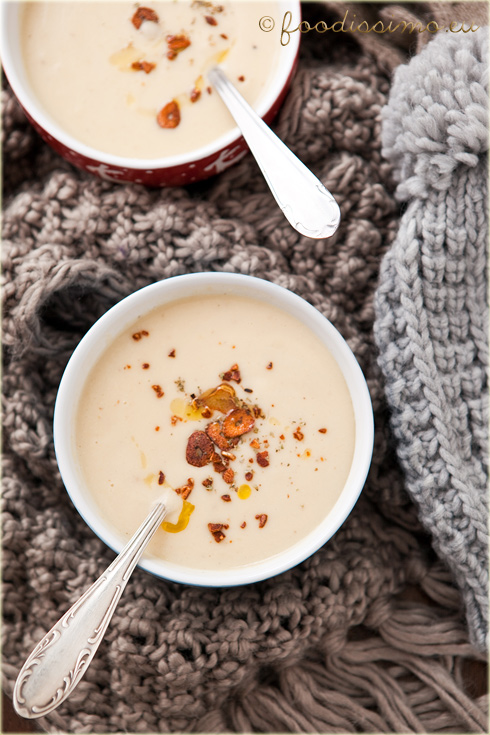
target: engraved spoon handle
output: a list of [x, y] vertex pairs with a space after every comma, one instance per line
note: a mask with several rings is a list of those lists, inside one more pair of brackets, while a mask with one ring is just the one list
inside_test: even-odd
[[340, 209], [334, 198], [321, 182], [292, 152], [275, 134], [245, 100], [219, 67], [214, 67], [208, 74], [209, 79], [232, 114], [260, 168], [281, 210], [292, 226], [303, 235], [316, 239], [330, 237], [337, 230], [340, 220]]
[[163, 502], [158, 502], [145, 520], [121, 552], [97, 580], [63, 616], [41, 640], [27, 659], [16, 680], [13, 696], [14, 707], [18, 714], [29, 719], [44, 716], [56, 708], [69, 696], [84, 674], [97, 650], [131, 574], [150, 540], [162, 521], [167, 511]]

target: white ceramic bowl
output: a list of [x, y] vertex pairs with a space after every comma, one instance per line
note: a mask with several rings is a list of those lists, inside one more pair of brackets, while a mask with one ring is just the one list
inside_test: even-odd
[[362, 489], [371, 461], [373, 445], [373, 413], [369, 394], [363, 374], [352, 352], [338, 331], [318, 310], [291, 291], [261, 279], [243, 275], [207, 272], [173, 277], [145, 287], [127, 297], [113, 307], [95, 323], [80, 342], [69, 361], [61, 381], [56, 402], [54, 420], [54, 441], [59, 468], [68, 493], [79, 512], [96, 534], [109, 546], [119, 553], [124, 543], [117, 533], [102, 517], [82, 478], [74, 442], [74, 429], [80, 395], [87, 375], [111, 341], [134, 322], [138, 316], [147, 313], [156, 307], [184, 298], [216, 294], [233, 294], [271, 304], [298, 319], [321, 340], [334, 356], [344, 376], [351, 396], [355, 418], [355, 446], [352, 464], [346, 483], [336, 504], [326, 517], [318, 519], [318, 526], [308, 535], [280, 554], [253, 565], [227, 570], [205, 570], [188, 568], [152, 558], [141, 559], [140, 566], [158, 576], [178, 582], [203, 586], [230, 586], [249, 583], [274, 576], [300, 563], [320, 548], [337, 531], [351, 511]]
[[[82, 143], [69, 134], [43, 109], [30, 85], [23, 62], [20, 39], [20, 18], [21, 2], [3, 2], [1, 8], [0, 43], [2, 63], [7, 78], [16, 96], [30, 121], [47, 143], [62, 156], [75, 165], [101, 178], [116, 182], [131, 182], [151, 186], [182, 185], [201, 180], [225, 170], [243, 157], [248, 149], [237, 127], [228, 132], [209, 144], [186, 153], [163, 158], [141, 159], [111, 155]], [[300, 20], [300, 4], [298, 0], [279, 0], [278, 18], [273, 19], [270, 41], [280, 47], [280, 56], [276, 72], [266, 92], [257, 104], [256, 111], [268, 124], [272, 121], [284, 99], [295, 71], [301, 34], [296, 32], [284, 37], [289, 39], [287, 44], [281, 45], [281, 29], [285, 13], [290, 12], [293, 16], [288, 28], [296, 28]], [[267, 30], [272, 25], [265, 21], [262, 27]]]

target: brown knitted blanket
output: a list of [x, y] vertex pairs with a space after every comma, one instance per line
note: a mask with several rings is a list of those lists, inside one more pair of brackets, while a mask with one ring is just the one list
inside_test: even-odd
[[[381, 156], [380, 125], [394, 67], [408, 50], [390, 41], [392, 48], [368, 48], [374, 37], [305, 34], [298, 73], [275, 126], [278, 133], [335, 195], [342, 211], [342, 225], [332, 239], [315, 241], [297, 235], [278, 210], [251, 156], [212, 180], [186, 188], [155, 190], [97, 180], [73, 168], [50, 150], [32, 130], [7, 87], [4, 91], [3, 341], [4, 345], [3, 400], [4, 438], [3, 503], [3, 687], [10, 694], [19, 668], [38, 640], [115, 557], [80, 519], [60, 481], [53, 449], [52, 418], [57, 387], [68, 358], [85, 331], [109, 306], [141, 286], [172, 275], [207, 270], [245, 273], [275, 281], [305, 297], [338, 327], [357, 357], [368, 381], [375, 412], [376, 435], [373, 464], [362, 496], [346, 523], [329, 543], [300, 566], [276, 578], [242, 588], [204, 589], [169, 583], [136, 568], [97, 655], [72, 697], [40, 724], [47, 732], [488, 732], [484, 695], [468, 684], [468, 672], [485, 663], [469, 642], [461, 596], [443, 562], [436, 556], [404, 487], [403, 475], [397, 463], [373, 336], [374, 298], [381, 258], [394, 239], [400, 220], [390, 168]], [[339, 4], [305, 6], [305, 18], [331, 22], [339, 17]]]

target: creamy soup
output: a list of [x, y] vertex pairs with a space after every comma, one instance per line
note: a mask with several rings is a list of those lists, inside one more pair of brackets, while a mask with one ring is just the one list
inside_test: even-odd
[[182, 513], [158, 530], [149, 547], [148, 554], [190, 567], [215, 569], [241, 567], [275, 555], [307, 535], [330, 511], [343, 489], [353, 459], [355, 422], [349, 391], [336, 361], [322, 343], [296, 319], [271, 306], [248, 299], [229, 295], [182, 300], [159, 308], [140, 318], [108, 347], [86, 380], [77, 414], [76, 448], [84, 478], [105, 519], [125, 537], [130, 537], [164, 487], [172, 487], [184, 500]]
[[147, 5], [130, 2], [29, 2], [23, 8], [21, 27], [23, 55], [29, 80], [38, 99], [50, 116], [75, 138], [103, 152], [127, 157], [156, 158], [190, 151], [209, 143], [236, 126], [218, 95], [210, 86], [206, 76], [212, 66], [219, 63], [252, 106], [260, 100], [277, 66], [280, 49], [278, 31], [267, 33], [259, 29], [259, 20], [266, 15], [279, 20], [278, 3], [251, 1], [158, 0]]

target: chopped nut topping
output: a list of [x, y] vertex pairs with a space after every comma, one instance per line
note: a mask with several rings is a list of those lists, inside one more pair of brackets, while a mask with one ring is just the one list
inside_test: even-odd
[[142, 369], [149, 369], [150, 365], [149, 363], [143, 363], [142, 365]]
[[221, 499], [225, 502], [231, 502], [231, 496], [229, 494], [225, 494], [221, 496]]
[[159, 20], [158, 16], [156, 12], [150, 8], [146, 7], [139, 7], [135, 12], [132, 18], [132, 22], [136, 29], [139, 29], [144, 21], [158, 22]]
[[208, 528], [217, 543], [221, 542], [225, 538], [225, 534], [223, 533], [223, 529], [226, 530], [229, 528], [228, 524], [214, 523], [208, 523]]
[[174, 347], [168, 354], [168, 357], [175, 358], [176, 354], [176, 351]]
[[228, 36], [224, 33], [220, 33], [220, 37], [226, 40], [228, 40]]
[[142, 331], [136, 332], [132, 335], [132, 339], [136, 341], [139, 341], [143, 337], [149, 336], [149, 332], [145, 330], [140, 330]]
[[321, 428], [317, 431], [319, 431], [319, 433], [325, 434], [327, 433], [327, 429], [325, 428]]
[[161, 109], [157, 116], [157, 122], [159, 126], [165, 129], [172, 129], [177, 127], [180, 122], [180, 109], [178, 103], [174, 100], [172, 100]]
[[271, 369], [273, 368], [273, 364], [272, 361], [267, 364], [266, 369], [270, 370]]
[[247, 471], [245, 474], [245, 478], [247, 481], [251, 481], [253, 479], [254, 473], [251, 471]]
[[268, 519], [268, 518], [267, 514], [259, 514], [255, 516], [255, 519], [259, 520], [259, 528], [263, 528], [265, 525]]
[[268, 452], [266, 449], [265, 451], [257, 453], [256, 457], [257, 461], [257, 462], [260, 466], [265, 467], [269, 466]]
[[293, 437], [299, 441], [301, 441], [304, 439], [304, 435], [299, 426], [293, 433]]
[[202, 481], [202, 485], [207, 489], [211, 488], [213, 485], [213, 479], [210, 477]]
[[176, 489], [175, 492], [180, 495], [185, 500], [188, 498], [194, 486], [194, 482], [193, 478], [188, 478], [188, 480], [187, 484], [181, 487]]
[[233, 469], [229, 468], [227, 468], [223, 473], [222, 477], [224, 481], [228, 484], [232, 484], [234, 479], [234, 473]]
[[246, 527], [246, 523], [245, 521], [240, 525], [240, 529], [241, 527], [242, 529]]
[[144, 61], [136, 61], [131, 64], [131, 68], [136, 71], [143, 71], [148, 74], [156, 67], [155, 63]]
[[228, 382], [233, 381], [240, 383], [241, 379], [240, 371], [238, 365], [239, 364], [233, 364], [230, 369], [223, 374], [222, 379]]
[[210, 24], [208, 25], [216, 26], [218, 23], [216, 19], [212, 16], [207, 15], [205, 16], [204, 16], [206, 23]]
[[178, 422], [183, 420], [182, 418], [176, 415], [172, 415], [171, 418], [171, 423], [172, 425], [176, 425]]
[[245, 77], [244, 75], [240, 75], [238, 78], [238, 81], [243, 82], [245, 81]]
[[165, 481], [165, 474], [160, 469], [158, 476], [158, 483], [159, 485], [163, 485]]
[[201, 97], [201, 90], [200, 90], [195, 87], [191, 90], [190, 95], [190, 100], [193, 104], [194, 103]]
[[191, 42], [189, 38], [183, 34], [179, 35], [168, 35], [166, 38], [167, 43], [168, 51], [166, 55], [169, 60], [175, 59], [178, 54], [190, 46]]
[[254, 438], [254, 439], [250, 441], [250, 446], [255, 449], [259, 449], [260, 447], [260, 441], [256, 438]]
[[164, 392], [161, 387], [160, 385], [152, 385], [151, 387], [155, 392], [157, 396], [157, 398], [160, 398], [164, 396]]
[[200, 467], [204, 466], [210, 462], [214, 454], [215, 454], [213, 444], [211, 440], [204, 431], [200, 431], [196, 431], [189, 437], [186, 450], [186, 461], [193, 466]]

